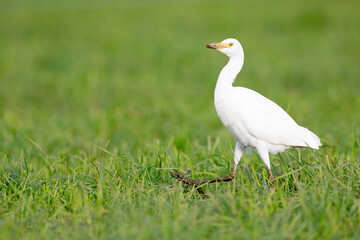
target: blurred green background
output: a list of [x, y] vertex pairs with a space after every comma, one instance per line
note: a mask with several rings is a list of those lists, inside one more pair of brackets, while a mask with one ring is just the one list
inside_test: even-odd
[[115, 145], [138, 143], [157, 137], [166, 139], [174, 137], [180, 142], [193, 140], [206, 141], [206, 135], [231, 138], [217, 117], [213, 105], [213, 92], [218, 73], [226, 62], [226, 57], [204, 48], [204, 44], [232, 37], [239, 39], [245, 50], [245, 65], [235, 84], [253, 89], [276, 102], [290, 113], [297, 122], [310, 128], [324, 139], [333, 142], [338, 138], [349, 135], [360, 119], [359, 20], [358, 9], [353, 1], [323, 3], [319, 1], [291, 2], [282, 1], [275, 3], [260, 1], [189, 1], [181, 3], [174, 1], [64, 1], [57, 3], [53, 1], [2, 2], [0, 35], [1, 127], [1, 150], [10, 155], [13, 151], [11, 144], [27, 143], [26, 136], [38, 141], [45, 147], [52, 144], [81, 145], [84, 140], [103, 143], [109, 140]]
[[[237, 38], [242, 43], [245, 53], [245, 64], [235, 83], [255, 90], [279, 104], [300, 124], [314, 131], [331, 150], [340, 154], [354, 153], [354, 141], [359, 135], [360, 111], [360, 6], [359, 1], [142, 1], [2, 1], [0, 3], [0, 155], [3, 162], [2, 171], [5, 176], [8, 169], [20, 165], [26, 160], [30, 170], [41, 180], [50, 176], [41, 171], [42, 166], [76, 160], [82, 154], [95, 154], [95, 162], [99, 159], [94, 146], [100, 146], [117, 155], [124, 154], [135, 160], [152, 152], [157, 152], [156, 146], [191, 155], [218, 139], [219, 148], [217, 154], [225, 158], [232, 159], [234, 140], [217, 117], [213, 104], [213, 92], [218, 74], [228, 58], [203, 46], [208, 43], [221, 41], [229, 37]], [[14, 210], [3, 202], [2, 216], [8, 216]], [[87, 172], [73, 163], [72, 171]], [[175, 167], [176, 161], [174, 156], [166, 167]], [[21, 221], [31, 213], [18, 216], [17, 221]], [[257, 171], [261, 172], [263, 168], [260, 162]]]

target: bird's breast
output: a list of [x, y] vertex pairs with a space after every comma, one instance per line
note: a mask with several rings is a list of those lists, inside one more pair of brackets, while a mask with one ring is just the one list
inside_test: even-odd
[[216, 112], [223, 124], [227, 127], [231, 125], [232, 125], [232, 120], [230, 115], [231, 111], [231, 110], [226, 102], [222, 99], [215, 98], [215, 99], [214, 103]]
[[214, 103], [217, 114], [224, 126], [228, 128], [228, 129], [235, 138], [245, 146], [251, 145], [252, 139], [243, 123], [242, 118], [241, 103], [239, 103], [239, 99], [235, 97], [235, 95], [230, 92], [226, 92], [221, 94], [215, 93], [214, 99]]
[[227, 127], [228, 127], [235, 123], [233, 122], [234, 120], [232, 116], [231, 118], [231, 113], [233, 112], [232, 107], [233, 109], [233, 103], [232, 103], [230, 95], [225, 92], [220, 92], [215, 91], [214, 100], [214, 104], [216, 112], [223, 124]]
[[226, 127], [235, 123], [236, 114], [239, 106], [238, 99], [236, 99], [236, 96], [232, 88], [228, 89], [215, 89], [214, 100], [214, 105], [217, 113], [220, 119]]

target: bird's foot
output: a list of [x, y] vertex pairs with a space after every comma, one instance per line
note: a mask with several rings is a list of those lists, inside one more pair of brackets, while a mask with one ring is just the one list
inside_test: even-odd
[[275, 178], [270, 169], [268, 169], [268, 176], [269, 184], [272, 189], [276, 189], [277, 187], [277, 182]]
[[277, 188], [277, 180], [273, 179], [269, 179], [269, 185], [271, 189], [276, 190]]

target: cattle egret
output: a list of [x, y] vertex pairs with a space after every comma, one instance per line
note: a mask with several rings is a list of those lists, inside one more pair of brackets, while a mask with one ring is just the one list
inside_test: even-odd
[[[225, 177], [195, 180], [187, 178], [176, 170], [171, 172], [172, 176], [185, 183], [196, 186], [209, 182], [215, 182], [230, 181], [234, 179], [237, 166], [240, 159], [243, 153], [246, 148], [255, 148], [263, 161], [267, 167], [268, 173], [268, 177], [271, 182], [274, 178], [271, 170], [269, 154], [276, 154], [290, 148], [309, 148], [318, 149], [321, 144], [320, 139], [313, 133], [306, 128], [300, 126], [280, 107], [275, 103], [253, 90], [242, 87], [235, 87], [231, 85], [242, 68], [244, 60], [244, 54], [243, 49], [239, 41], [233, 38], [229, 38], [219, 43], [206, 44], [207, 48], [218, 50], [228, 56], [229, 60], [220, 73], [216, 85], [214, 95], [214, 103], [216, 111], [222, 123], [226, 126], [237, 141], [235, 148], [233, 166], [230, 174]], [[198, 192], [203, 193], [199, 187]]]

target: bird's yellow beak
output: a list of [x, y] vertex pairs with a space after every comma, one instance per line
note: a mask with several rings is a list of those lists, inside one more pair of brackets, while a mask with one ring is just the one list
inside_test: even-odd
[[220, 49], [232, 47], [230, 45], [230, 43], [211, 43], [206, 45], [207, 48], [216, 49]]

